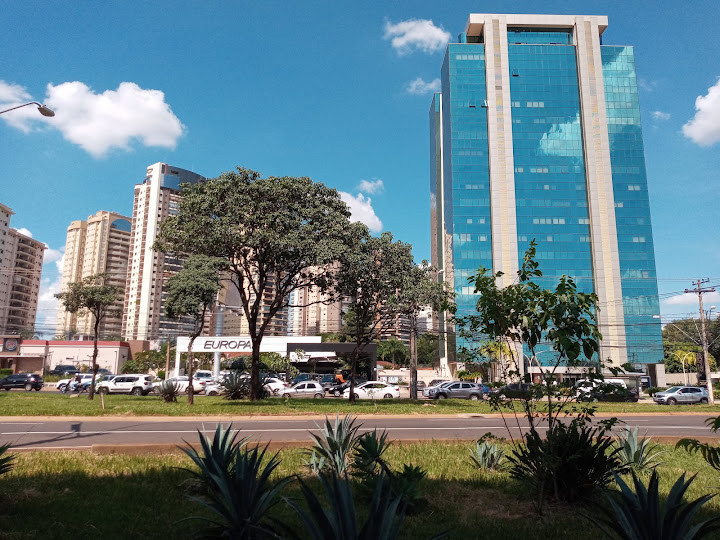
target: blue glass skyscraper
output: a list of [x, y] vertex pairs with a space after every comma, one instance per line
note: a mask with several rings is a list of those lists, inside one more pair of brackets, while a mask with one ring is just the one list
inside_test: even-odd
[[[442, 279], [455, 290], [459, 315], [474, 312], [476, 299], [466, 280], [480, 266], [503, 272], [511, 280], [530, 242], [535, 238], [544, 287], [553, 287], [562, 273], [574, 277], [581, 291], [597, 293], [599, 300], [598, 324], [603, 337], [600, 355], [617, 365], [661, 363], [663, 357], [659, 310], [653, 245], [633, 49], [601, 44], [608, 18], [601, 16], [471, 14], [464, 32], [447, 49], [442, 68], [442, 90], [434, 96], [430, 110], [432, 257]], [[451, 330], [442, 344], [445, 357], [452, 363], [458, 346]]]

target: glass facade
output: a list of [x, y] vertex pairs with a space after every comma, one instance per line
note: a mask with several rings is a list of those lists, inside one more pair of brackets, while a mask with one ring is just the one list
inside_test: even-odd
[[[629, 363], [662, 363], [662, 341], [659, 321], [651, 316], [659, 314], [654, 256], [637, 89], [632, 48], [600, 45], [603, 81], [592, 70], [585, 33], [581, 52], [574, 43], [575, 26], [534, 28], [508, 25], [504, 28], [493, 20], [489, 32], [506, 31], [507, 43], [477, 26], [468, 30], [467, 43], [449, 44], [441, 72], [442, 93], [435, 95], [430, 111], [433, 262], [444, 271], [445, 279], [453, 284], [459, 316], [475, 312], [476, 297], [466, 281], [480, 266], [498, 269], [492, 258], [512, 243], [503, 238], [493, 246], [492, 214], [507, 211], [491, 198], [491, 178], [505, 178], [492, 171], [490, 164], [504, 160], [498, 141], [490, 140], [489, 133], [512, 141], [512, 159], [507, 182], [514, 182], [515, 212], [517, 255], [520, 261], [533, 238], [537, 244], [537, 258], [544, 275], [540, 285], [553, 288], [562, 274], [573, 276], [582, 292], [602, 291], [599, 281], [620, 282], [623, 306], [616, 311], [619, 322], [600, 301], [607, 329], [622, 326], [615, 338], [603, 342], [603, 354], [610, 357], [617, 348], [625, 348]], [[584, 126], [591, 103], [583, 103], [583, 96], [597, 95], [594, 84], [604, 85], [617, 239], [595, 229], [590, 207], [605, 195], [592, 183], [597, 176], [598, 130], [604, 131], [605, 125]], [[611, 247], [614, 261], [594, 262], [598, 247], [593, 245], [593, 238]], [[613, 201], [606, 198], [598, 212], [613, 208]], [[489, 126], [488, 105], [498, 120]], [[438, 208], [444, 205], [444, 231]], [[490, 152], [499, 152], [500, 160], [491, 160]], [[501, 122], [509, 115], [509, 125]], [[549, 353], [538, 360], [550, 359]]]
[[633, 47], [602, 46], [601, 52], [609, 136], [622, 290], [625, 329], [629, 363], [661, 363], [663, 359], [661, 328], [660, 320], [652, 317], [660, 314], [651, 222], [638, 94]]

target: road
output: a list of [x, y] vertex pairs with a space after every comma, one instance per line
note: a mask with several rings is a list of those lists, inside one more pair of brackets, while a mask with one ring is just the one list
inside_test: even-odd
[[[120, 451], [125, 447], [140, 445], [182, 445], [184, 441], [196, 443], [198, 429], [210, 435], [218, 423], [226, 425], [228, 420], [193, 418], [111, 418], [35, 419], [28, 417], [13, 419], [6, 417], [0, 421], [0, 444], [10, 443], [16, 449], [91, 449], [98, 446], [115, 447]], [[507, 438], [508, 434], [501, 418], [489, 415], [469, 417], [365, 417], [358, 420], [362, 423], [361, 431], [387, 429], [392, 440], [450, 440], [466, 441], [476, 439], [488, 432]], [[322, 419], [291, 418], [246, 418], [234, 420], [234, 426], [241, 429], [241, 434], [255, 441], [294, 445], [310, 442], [309, 430], [317, 431]], [[669, 416], [662, 415], [626, 416], [618, 415], [628, 426], [640, 428], [640, 433], [655, 437], [674, 439], [688, 437], [718, 440], [705, 425], [705, 415]], [[524, 421], [510, 427], [514, 437], [527, 425]], [[617, 426], [616, 431], [624, 428]]]

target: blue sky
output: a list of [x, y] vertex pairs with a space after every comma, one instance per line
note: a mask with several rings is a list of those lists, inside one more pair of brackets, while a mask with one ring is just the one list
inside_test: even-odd
[[[1, 202], [15, 210], [11, 225], [48, 244], [37, 328], [52, 330], [56, 304], [51, 299], [58, 286], [58, 270], [68, 224], [103, 209], [131, 215], [134, 185], [143, 179], [146, 166], [159, 160], [212, 177], [241, 165], [269, 175], [309, 176], [343, 192], [358, 219], [413, 245], [416, 259], [430, 258], [428, 109], [432, 90], [436, 87], [446, 42], [464, 29], [469, 12], [539, 13], [536, 2], [482, 2], [233, 2], [205, 1], [49, 2], [2, 0], [0, 106], [30, 99], [48, 103], [58, 114], [47, 121], [30, 107], [0, 116]], [[717, 25], [720, 15], [720, 1], [685, 2], [662, 0], [654, 2], [600, 1], [542, 2], [542, 13], [593, 14], [609, 16], [604, 44], [635, 46], [662, 313], [675, 316], [697, 311], [697, 299], [675, 295], [700, 276], [720, 285], [718, 220], [720, 145], [720, 42]], [[707, 296], [706, 305], [720, 304], [720, 293]]]

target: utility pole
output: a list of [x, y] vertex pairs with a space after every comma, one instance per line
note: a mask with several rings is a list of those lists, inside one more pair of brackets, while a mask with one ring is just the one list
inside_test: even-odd
[[703, 353], [703, 361], [709, 404], [714, 404], [714, 398], [709, 359], [708, 343], [707, 338], [705, 318], [705, 313], [703, 307], [703, 293], [715, 292], [715, 288], [702, 288], [702, 284], [707, 283], [710, 279], [699, 279], [694, 283], [697, 289], [685, 289], [685, 293], [697, 293], [699, 300], [700, 319], [701, 325], [701, 334]]
[[169, 378], [170, 374], [170, 370], [171, 348], [171, 340], [169, 336], [168, 335], [167, 344], [166, 354], [165, 373], [165, 377], [166, 381]]

